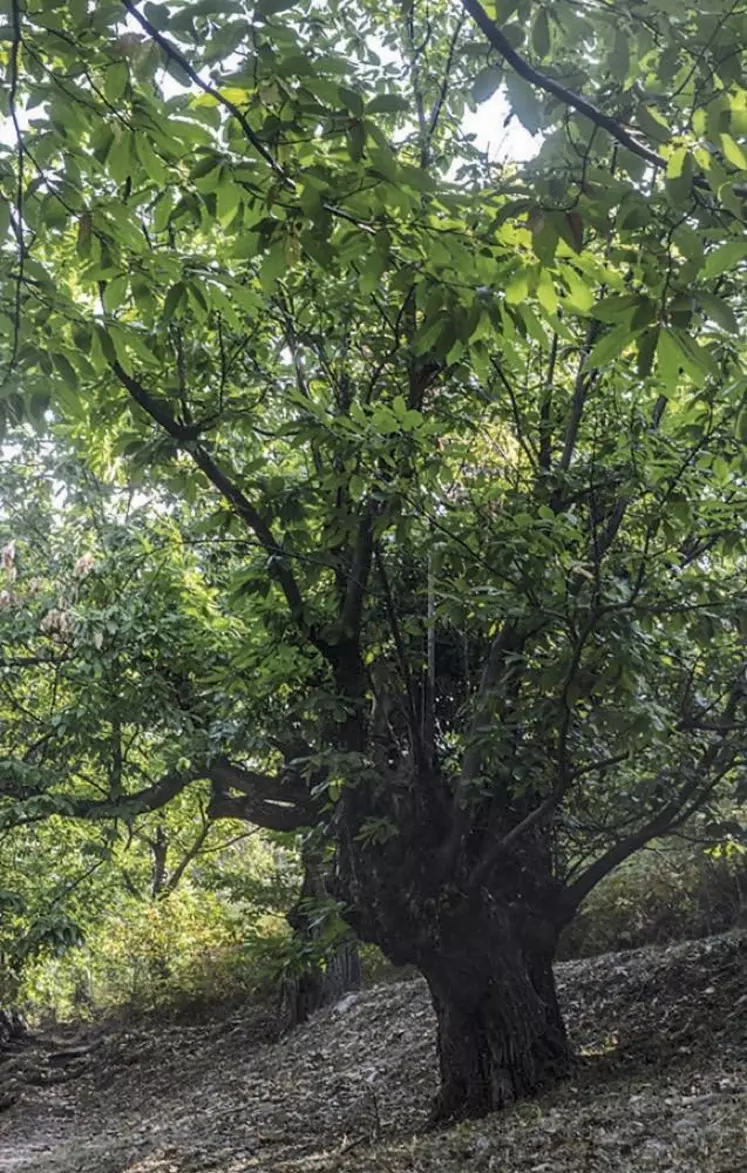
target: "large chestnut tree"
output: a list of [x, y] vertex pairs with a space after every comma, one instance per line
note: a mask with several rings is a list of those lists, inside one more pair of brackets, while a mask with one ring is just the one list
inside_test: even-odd
[[[0, 161], [6, 225], [2, 244], [3, 413], [66, 430], [101, 476], [138, 474], [178, 495], [237, 546], [225, 586], [256, 636], [235, 646], [233, 668], [256, 693], [257, 751], [234, 754], [230, 742], [193, 761], [180, 779], [211, 778], [213, 815], [254, 815], [269, 803], [299, 825], [318, 824], [337, 849], [333, 886], [358, 934], [426, 975], [438, 1019], [442, 1117], [478, 1114], [536, 1090], [566, 1072], [571, 1058], [551, 972], [558, 934], [599, 879], [652, 838], [669, 832], [740, 775], [744, 757], [745, 383], [740, 332], [747, 164], [744, 12], [732, 4], [601, 4], [366, 2], [105, 3], [5, 0], [6, 131]], [[500, 162], [468, 132], [465, 113], [478, 103], [495, 118], [495, 140], [516, 121], [538, 137], [529, 163]]]

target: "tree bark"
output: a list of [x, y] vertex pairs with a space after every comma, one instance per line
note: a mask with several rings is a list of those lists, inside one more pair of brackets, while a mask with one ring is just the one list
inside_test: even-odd
[[384, 842], [371, 844], [359, 832], [364, 813], [382, 818], [384, 809], [371, 809], [372, 789], [350, 788], [341, 798], [341, 818], [339, 891], [346, 903], [346, 915], [361, 939], [374, 941], [396, 965], [414, 964], [428, 981], [437, 1020], [441, 1089], [433, 1108], [433, 1122], [479, 1116], [534, 1093], [562, 1078], [571, 1068], [571, 1053], [557, 997], [552, 965], [562, 924], [560, 887], [553, 877], [548, 827], [535, 826], [506, 852], [496, 852], [488, 868], [479, 867], [486, 847], [485, 832], [471, 831], [457, 852], [446, 856], [441, 847], [450, 840], [449, 816], [442, 819], [437, 778], [412, 786], [402, 777], [387, 779], [379, 792], [384, 802], [400, 804], [397, 833]]
[[522, 944], [513, 933], [497, 933], [486, 924], [486, 934], [481, 941], [465, 937], [461, 944], [456, 939], [423, 969], [431, 992], [438, 1025], [438, 1047], [441, 1087], [432, 1112], [435, 1121], [481, 1116], [516, 1100], [534, 1095], [566, 1074], [570, 1065], [570, 1049], [557, 998], [551, 960], [539, 947]]
[[333, 942], [326, 950], [323, 943], [324, 925], [323, 906], [331, 899], [326, 887], [322, 863], [313, 853], [304, 853], [304, 881], [299, 899], [286, 917], [293, 928], [298, 947], [308, 955], [307, 963], [293, 978], [286, 981], [283, 994], [289, 1028], [303, 1023], [316, 1011], [339, 1000], [347, 991], [360, 989], [361, 973], [357, 942], [350, 938]]
[[26, 1023], [19, 1011], [10, 1009], [0, 1008], [0, 1053], [11, 1048], [16, 1044], [23, 1040], [27, 1032]]

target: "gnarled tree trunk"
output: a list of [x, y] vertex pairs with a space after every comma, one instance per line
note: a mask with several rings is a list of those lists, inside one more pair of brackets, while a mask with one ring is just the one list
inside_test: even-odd
[[[343, 797], [339, 884], [358, 936], [376, 942], [395, 964], [415, 964], [427, 979], [437, 1019], [441, 1089], [434, 1107], [434, 1121], [478, 1116], [535, 1093], [567, 1074], [572, 1057], [557, 997], [552, 967], [561, 922], [557, 885], [552, 876], [548, 830], [538, 827], [484, 868], [485, 833], [469, 830], [458, 850], [446, 853], [453, 807], [438, 802], [438, 782], [407, 786], [401, 777], [381, 789], [382, 802], [414, 803], [417, 808], [398, 820], [398, 833], [387, 842], [372, 846], [358, 831], [372, 792], [351, 788]], [[409, 827], [413, 838], [403, 841]]]
[[436, 1120], [478, 1116], [501, 1107], [514, 1100], [533, 1095], [569, 1071], [570, 1054], [566, 1032], [556, 994], [551, 955], [539, 942], [525, 940], [509, 918], [494, 912], [495, 896], [485, 900], [482, 932], [471, 917], [452, 923], [446, 941], [442, 937], [437, 955], [420, 963], [429, 985], [438, 1023], [438, 1046], [441, 1088], [433, 1111]]

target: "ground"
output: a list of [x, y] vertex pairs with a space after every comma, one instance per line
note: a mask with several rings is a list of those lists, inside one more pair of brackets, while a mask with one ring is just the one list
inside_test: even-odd
[[255, 1008], [179, 1026], [158, 1020], [68, 1028], [38, 1037], [0, 1064], [0, 1172], [7, 1173], [410, 1173], [617, 1173], [634, 1169], [658, 1173], [747, 1173], [747, 934], [733, 934], [711, 940], [566, 963], [557, 967], [561, 996], [580, 1061], [573, 1079], [539, 1099], [485, 1119], [438, 1132], [425, 1132], [429, 1102], [435, 1090], [434, 1023], [426, 989], [420, 981], [399, 982], [352, 995], [278, 1042], [267, 1013]]

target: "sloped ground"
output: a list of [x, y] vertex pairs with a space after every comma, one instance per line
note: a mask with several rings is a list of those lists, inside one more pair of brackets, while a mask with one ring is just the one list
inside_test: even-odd
[[561, 991], [574, 1042], [582, 1057], [575, 1078], [538, 1100], [484, 1120], [437, 1133], [422, 1133], [435, 1083], [434, 1024], [426, 989], [421, 982], [402, 982], [351, 996], [277, 1044], [270, 1041], [271, 1025], [257, 1010], [188, 1027], [150, 1023], [128, 1028], [103, 1028], [45, 1038], [0, 1064], [0, 1095], [16, 1101], [0, 1115], [0, 1170], [4, 1173], [327, 1173], [612, 1173], [638, 1169], [660, 1173], [747, 1173], [747, 935], [730, 935], [708, 941], [567, 963], [557, 968]]

